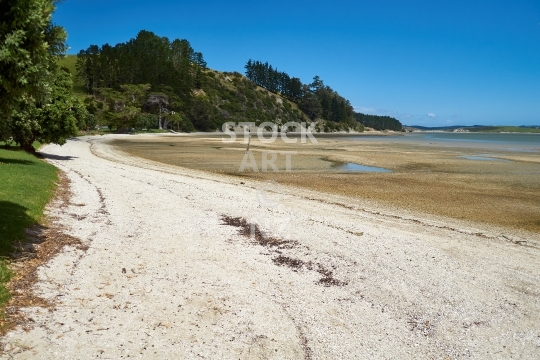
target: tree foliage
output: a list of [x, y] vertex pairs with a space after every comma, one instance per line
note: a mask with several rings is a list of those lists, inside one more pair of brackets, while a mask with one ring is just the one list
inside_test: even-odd
[[350, 102], [341, 96], [329, 86], [325, 86], [322, 80], [318, 76], [314, 76], [312, 84], [302, 84], [299, 78], [294, 77], [290, 77], [287, 73], [279, 71], [267, 62], [253, 61], [251, 59], [245, 65], [246, 73], [246, 77], [258, 85], [271, 91], [277, 93], [290, 100], [298, 103], [299, 107], [313, 120], [320, 118], [325, 120], [348, 123], [354, 126], [354, 113]]
[[148, 125], [148, 117], [140, 117], [139, 114], [146, 113], [155, 114], [157, 120], [154, 126], [160, 129], [175, 125], [178, 130], [186, 115], [192, 112], [195, 89], [200, 88], [204, 82], [206, 63], [201, 52], [195, 52], [187, 40], [176, 39], [172, 41], [165, 37], [160, 37], [151, 32], [142, 30], [130, 41], [112, 46], [105, 44], [101, 46], [91, 45], [88, 49], [80, 51], [77, 57], [77, 75], [85, 82], [88, 94], [93, 95], [95, 100], [88, 101], [89, 112], [98, 113], [98, 120], [106, 124], [112, 129], [119, 129], [132, 126], [140, 128], [142, 124]]
[[146, 130], [156, 128], [157, 124], [157, 116], [153, 114], [147, 113], [140, 113], [135, 120], [134, 127], [139, 130], [148, 129]]
[[100, 47], [92, 44], [88, 49], [79, 51], [76, 68], [78, 75], [84, 80], [88, 93], [95, 95], [98, 88], [109, 88], [119, 91], [124, 86], [139, 84], [149, 84], [154, 91], [161, 87], [167, 86], [184, 104], [189, 105], [192, 99], [192, 91], [201, 80], [202, 70], [206, 68], [206, 64], [201, 53], [195, 52], [187, 40], [176, 39], [172, 41], [165, 37], [160, 37], [151, 32], [142, 30], [136, 37], [127, 42], [112, 46], [105, 44]]
[[365, 126], [370, 127], [376, 130], [385, 130], [402, 131], [402, 125], [399, 120], [389, 116], [368, 115], [360, 113], [355, 113], [356, 120]]
[[66, 35], [64, 29], [52, 24], [52, 16], [56, 2], [52, 0], [1, 0], [0, 5], [0, 15], [3, 19], [0, 23], [0, 140], [12, 139], [28, 151], [33, 151], [32, 143], [36, 140], [46, 142], [64, 143], [66, 138], [76, 133], [77, 117], [87, 116], [83, 104], [71, 96], [71, 80], [69, 72], [56, 66], [56, 60], [66, 49], [65, 41]]
[[247, 78], [262, 87], [275, 93], [279, 93], [290, 100], [295, 101], [303, 97], [302, 84], [299, 78], [291, 78], [287, 73], [278, 71], [278, 68], [274, 69], [268, 62], [263, 63], [259, 61], [253, 61], [250, 59], [245, 66], [246, 71], [245, 73]]

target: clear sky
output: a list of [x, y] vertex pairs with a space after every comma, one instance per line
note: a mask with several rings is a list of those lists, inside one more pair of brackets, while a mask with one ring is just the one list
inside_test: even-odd
[[315, 74], [350, 101], [357, 110], [365, 113], [394, 116], [407, 125], [471, 125], [475, 124], [540, 125], [540, 0], [429, 0], [394, 1], [388, 0], [356, 1], [244, 1], [102, 0], [66, 0], [59, 4], [53, 21], [67, 29], [70, 53], [74, 54], [92, 44], [127, 42], [143, 29], [171, 39], [188, 39], [196, 51], [202, 52], [209, 67], [218, 70], [244, 72], [244, 65], [248, 59], [267, 61], [275, 67], [309, 84]]

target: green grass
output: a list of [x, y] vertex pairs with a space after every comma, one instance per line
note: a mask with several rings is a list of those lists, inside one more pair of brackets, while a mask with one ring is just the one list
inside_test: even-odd
[[499, 128], [498, 126], [496, 131], [501, 132], [509, 132], [528, 133], [540, 133], [540, 129], [532, 128], [528, 128], [512, 126], [500, 126]]
[[13, 245], [26, 242], [25, 229], [42, 220], [44, 208], [53, 194], [57, 178], [57, 169], [53, 166], [24, 151], [19, 150], [15, 147], [10, 147], [0, 144], [0, 256], [0, 306], [9, 299], [9, 294], [4, 285], [11, 277], [11, 273], [8, 267], [9, 260], [13, 250]]
[[73, 84], [72, 90], [73, 94], [79, 97], [83, 98], [87, 96], [86, 88], [83, 81], [77, 77], [76, 67], [77, 55], [66, 55], [58, 60], [57, 63], [59, 66], [67, 68], [70, 72], [72, 76]]

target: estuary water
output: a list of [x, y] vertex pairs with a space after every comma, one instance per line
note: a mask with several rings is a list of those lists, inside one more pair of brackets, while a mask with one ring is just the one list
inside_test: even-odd
[[514, 152], [533, 152], [540, 151], [540, 134], [502, 133], [474, 133], [428, 132], [419, 132], [417, 133], [408, 133], [392, 135], [368, 136], [352, 136], [351, 139], [362, 141], [391, 142], [410, 143], [415, 143], [419, 145], [436, 145], [445, 147], [474, 148], [482, 149], [503, 150]]

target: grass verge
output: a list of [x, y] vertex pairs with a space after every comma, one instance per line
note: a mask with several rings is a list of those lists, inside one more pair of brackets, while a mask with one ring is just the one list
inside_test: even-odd
[[9, 300], [10, 294], [6, 287], [7, 282], [11, 279], [12, 275], [8, 265], [13, 256], [15, 249], [19, 248], [25, 244], [26, 240], [25, 229], [31, 227], [42, 220], [44, 209], [54, 192], [55, 184], [58, 179], [57, 168], [15, 147], [8, 147], [0, 145], [0, 270], [0, 308]]

